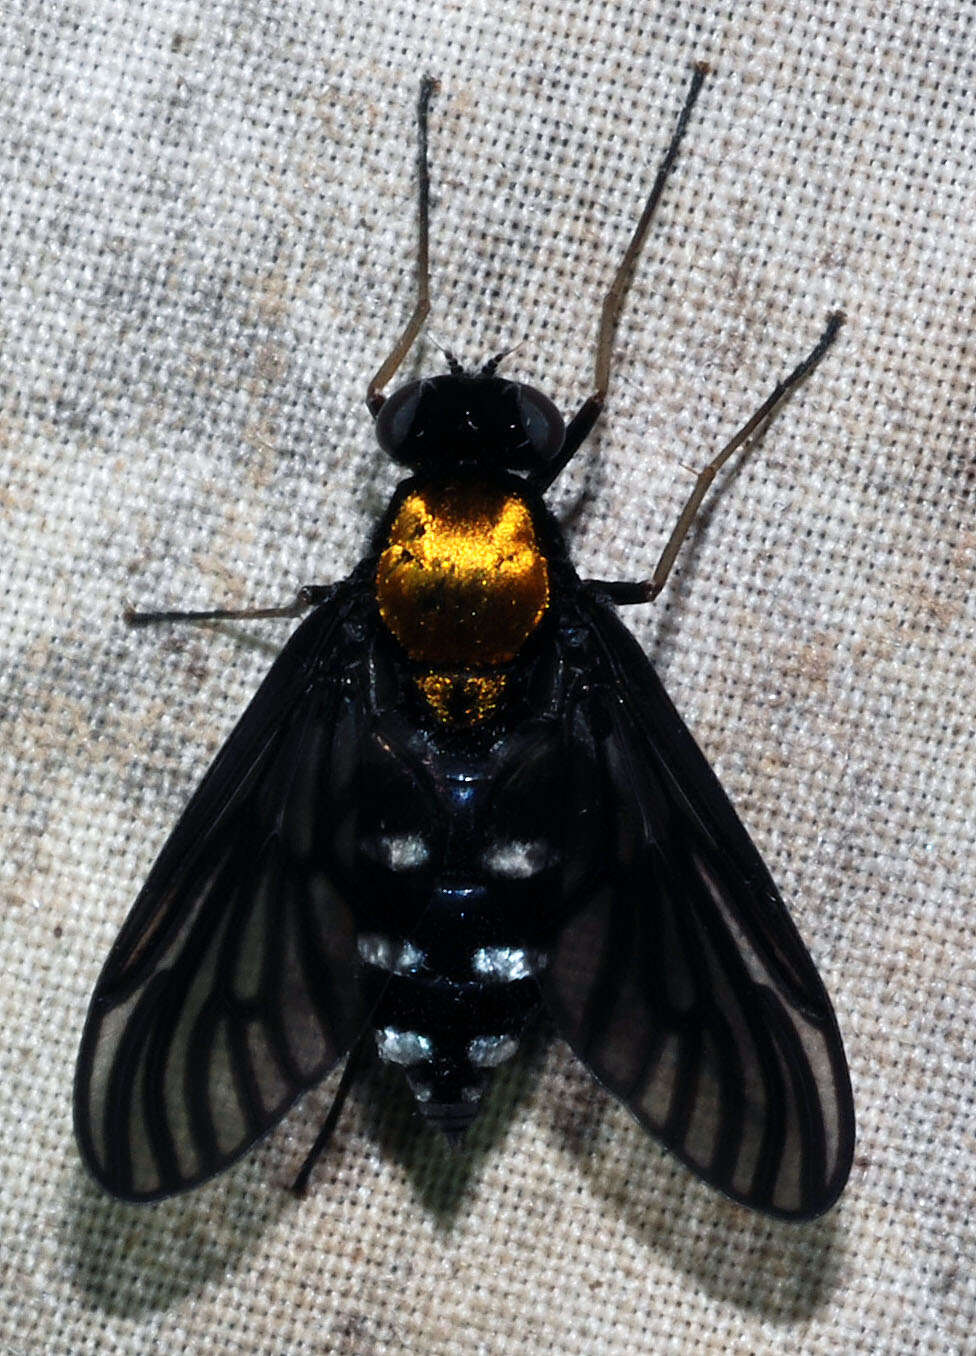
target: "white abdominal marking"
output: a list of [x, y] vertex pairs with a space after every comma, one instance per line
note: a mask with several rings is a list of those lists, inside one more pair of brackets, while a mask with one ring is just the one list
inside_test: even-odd
[[544, 968], [547, 958], [543, 952], [517, 947], [496, 946], [480, 948], [473, 953], [471, 965], [474, 973], [492, 981], [509, 983], [530, 977]]
[[386, 937], [380, 934], [361, 934], [357, 939], [357, 947], [358, 953], [363, 962], [390, 973], [405, 974], [413, 973], [424, 961], [424, 953], [409, 941]]
[[398, 872], [416, 869], [425, 864], [429, 857], [429, 849], [424, 839], [417, 833], [392, 834], [379, 834], [375, 840], [375, 855], [379, 861], [393, 871]]
[[404, 1066], [408, 1066], [428, 1060], [433, 1053], [433, 1043], [430, 1037], [418, 1032], [388, 1027], [378, 1030], [374, 1033], [379, 1057], [386, 1062]]
[[510, 1035], [486, 1035], [477, 1037], [470, 1041], [467, 1048], [467, 1055], [472, 1066], [482, 1068], [493, 1068], [511, 1058], [517, 1052], [519, 1041]]
[[550, 852], [550, 846], [543, 840], [513, 840], [495, 844], [482, 854], [482, 864], [492, 875], [505, 879], [528, 879], [542, 870], [546, 865]]

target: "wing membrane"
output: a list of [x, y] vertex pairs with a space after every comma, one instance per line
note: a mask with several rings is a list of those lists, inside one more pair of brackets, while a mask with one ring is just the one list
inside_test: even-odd
[[127, 1199], [150, 1199], [190, 1187], [226, 1166], [281, 1117], [298, 1094], [322, 1076], [344, 1053], [362, 1022], [351, 916], [327, 869], [322, 819], [331, 812], [330, 772], [337, 721], [349, 704], [349, 671], [355, 668], [342, 623], [359, 604], [354, 588], [343, 585], [296, 630], [198, 789], [164, 847], [119, 936], [95, 989], [79, 1056], [75, 1096], [76, 1130], [85, 1162], [105, 1188]]
[[735, 1199], [773, 1214], [808, 1218], [827, 1208], [840, 1192], [849, 1171], [854, 1139], [853, 1105], [842, 1042], [826, 991], [764, 864], [641, 649], [613, 614], [596, 599], [581, 598], [578, 619], [592, 676], [572, 702], [571, 720], [586, 727], [599, 760], [597, 796], [609, 826], [604, 860], [581, 905], [565, 928], [542, 983], [545, 999], [564, 1035], [602, 1083], [696, 1172]]

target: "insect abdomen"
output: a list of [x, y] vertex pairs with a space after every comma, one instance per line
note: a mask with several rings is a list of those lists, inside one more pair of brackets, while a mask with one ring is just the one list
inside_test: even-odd
[[471, 912], [454, 907], [444, 910], [444, 916], [453, 915], [451, 927], [420, 927], [415, 940], [374, 933], [359, 934], [358, 951], [365, 966], [367, 1001], [378, 1001], [373, 1020], [377, 1050], [381, 1060], [402, 1067], [423, 1115], [450, 1137], [462, 1133], [475, 1117], [493, 1069], [515, 1055], [526, 1020], [539, 1005], [539, 990], [534, 976], [545, 963], [544, 954], [515, 946], [483, 944], [483, 917], [476, 906]]

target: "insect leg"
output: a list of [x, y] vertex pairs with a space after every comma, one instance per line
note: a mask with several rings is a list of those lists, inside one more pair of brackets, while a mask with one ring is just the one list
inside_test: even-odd
[[366, 1025], [350, 1052], [331, 1106], [323, 1124], [291, 1187], [291, 1191], [298, 1197], [304, 1197], [314, 1166], [324, 1151], [335, 1129], [353, 1083], [364, 1065], [371, 1035], [371, 1028]]
[[543, 489], [547, 488], [570, 460], [592, 429], [603, 407], [609, 384], [613, 344], [623, 304], [632, 280], [634, 269], [655, 211], [677, 156], [681, 141], [709, 68], [705, 63], [696, 63], [690, 87], [673, 136], [661, 164], [642, 213], [620, 264], [603, 301], [596, 348], [595, 371], [595, 388], [568, 424], [565, 441], [559, 456], [547, 470], [545, 478], [535, 482]]
[[835, 312], [829, 316], [827, 325], [817, 345], [775, 389], [754, 414], [736, 433], [730, 441], [698, 475], [691, 493], [667, 542], [651, 578], [647, 581], [623, 582], [589, 580], [588, 584], [619, 604], [641, 603], [653, 600], [661, 591], [671, 571], [678, 553], [705, 496], [717, 473], [729, 458], [762, 426], [768, 421], [791, 390], [818, 365], [834, 341], [844, 319], [843, 313]]
[[126, 624], [137, 628], [159, 623], [180, 622], [202, 623], [226, 620], [250, 620], [297, 617], [309, 609], [327, 600], [334, 590], [335, 585], [308, 585], [300, 588], [291, 603], [272, 607], [248, 609], [216, 609], [196, 611], [139, 611], [126, 606], [123, 615]]
[[427, 75], [421, 82], [418, 109], [419, 142], [418, 147], [418, 205], [417, 296], [416, 304], [407, 324], [392, 350], [371, 379], [367, 388], [366, 402], [370, 413], [375, 417], [386, 399], [381, 390], [393, 376], [411, 348], [430, 310], [429, 263], [429, 202], [428, 123], [430, 99], [437, 88], [437, 82]]

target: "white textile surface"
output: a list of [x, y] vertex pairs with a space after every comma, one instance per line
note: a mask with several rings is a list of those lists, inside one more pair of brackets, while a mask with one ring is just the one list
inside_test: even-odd
[[[0, 824], [0, 1351], [542, 1354], [976, 1352], [976, 1036], [974, 1030], [976, 459], [974, 416], [976, 5], [752, 1], [741, 5], [431, 0], [11, 0], [0, 16], [0, 403], [3, 623]], [[436, 341], [471, 362], [517, 344], [505, 367], [572, 410], [590, 388], [598, 308], [671, 132], [695, 59], [713, 66], [635, 278], [615, 346], [611, 399], [598, 429], [552, 493], [584, 575], [635, 579], [651, 569], [698, 468], [814, 342], [835, 305], [848, 315], [838, 343], [742, 464], [723, 473], [658, 604], [626, 613], [768, 860], [832, 994], [851, 1060], [859, 1142], [849, 1188], [827, 1217], [803, 1226], [768, 1221], [722, 1199], [665, 1155], [555, 1041], [507, 1070], [467, 1148], [454, 1156], [418, 1128], [396, 1080], [374, 1078], [355, 1093], [305, 1202], [282, 1190], [315, 1136], [337, 1076], [299, 1103], [276, 1133], [211, 1186], [154, 1207], [113, 1203], [85, 1175], [72, 1139], [70, 1093], [78, 1037], [100, 964], [169, 827], [287, 633], [288, 623], [128, 632], [121, 607], [266, 603], [350, 571], [397, 476], [373, 442], [363, 389], [413, 304], [415, 105], [421, 73], [440, 78], [431, 127], [433, 316], [407, 372], [443, 370]]]

